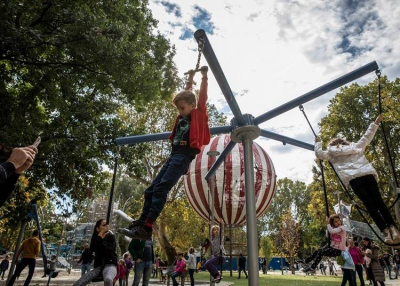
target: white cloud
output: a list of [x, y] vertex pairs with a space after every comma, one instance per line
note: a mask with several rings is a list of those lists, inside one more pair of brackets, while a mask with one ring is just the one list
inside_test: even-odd
[[[400, 76], [400, 9], [397, 1], [391, 0], [363, 1], [354, 1], [350, 2], [338, 0], [325, 2], [315, 0], [235, 1], [169, 1], [173, 8], [179, 7], [182, 16], [177, 18], [176, 13], [168, 13], [160, 1], [150, 1], [153, 16], [159, 21], [159, 30], [176, 46], [177, 52], [175, 60], [181, 74], [194, 67], [197, 59], [197, 44], [193, 37], [185, 40], [180, 40], [183, 26], [195, 32], [196, 28], [192, 20], [197, 14], [196, 6], [207, 12], [214, 29], [213, 35], [207, 35], [233, 92], [238, 95], [236, 99], [242, 112], [251, 114], [256, 117], [274, 108], [372, 61], [376, 60], [383, 73], [391, 79]], [[266, 149], [273, 161], [279, 176], [310, 182], [312, 178], [311, 167], [314, 162], [313, 152], [282, 144], [273, 140], [264, 140], [258, 139], [257, 142]], [[260, 125], [263, 128], [290, 137], [312, 143], [312, 133], [299, 110], [296, 108]], [[337, 91], [333, 91], [304, 105], [314, 129], [318, 132], [318, 122], [327, 112], [328, 102]], [[209, 99], [222, 111], [230, 110], [215, 79], [210, 74], [209, 91]], [[376, 75], [372, 73], [357, 80], [361, 85], [373, 80]], [[207, 64], [203, 57], [202, 65]]]

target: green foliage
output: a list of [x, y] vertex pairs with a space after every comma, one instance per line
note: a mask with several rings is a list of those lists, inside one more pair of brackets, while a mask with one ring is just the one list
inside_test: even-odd
[[[156, 23], [147, 7], [148, 1], [132, 1], [128, 4], [120, 1], [22, 1], [1, 1], [0, 46], [0, 102], [1, 110], [0, 123], [4, 128], [0, 132], [0, 142], [12, 147], [32, 144], [40, 133], [42, 140], [34, 165], [26, 174], [27, 184], [20, 187], [5, 208], [24, 218], [26, 200], [35, 197], [42, 200], [46, 195], [45, 189], [50, 189], [60, 197], [68, 197], [76, 204], [92, 197], [95, 192], [106, 193], [109, 189], [109, 176], [103, 172], [104, 166], [112, 167], [115, 150], [115, 138], [128, 135], [142, 134], [142, 129], [134, 125], [126, 126], [119, 114], [123, 107], [143, 110], [143, 105], [150, 101], [169, 98], [180, 83], [173, 60], [175, 50], [165, 38], [155, 31]], [[139, 155], [145, 150], [132, 146], [131, 150]]]
[[293, 181], [288, 178], [278, 179], [275, 194], [266, 214], [261, 219], [265, 224], [264, 231], [271, 233], [276, 233], [280, 228], [282, 217], [289, 208], [293, 211], [293, 218], [301, 224], [310, 220], [311, 219], [305, 207], [310, 201], [310, 194], [306, 190], [306, 183], [298, 181]]
[[275, 237], [274, 245], [277, 252], [281, 256], [288, 257], [292, 259], [298, 255], [298, 252], [300, 240], [300, 227], [298, 223], [294, 220], [290, 208], [288, 208], [283, 214], [281, 218], [281, 223], [278, 232]]
[[270, 236], [262, 236], [260, 240], [260, 256], [265, 258], [268, 262], [271, 260], [273, 251], [273, 242]]

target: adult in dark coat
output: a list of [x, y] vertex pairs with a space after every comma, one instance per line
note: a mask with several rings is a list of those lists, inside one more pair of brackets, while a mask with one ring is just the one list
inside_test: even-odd
[[241, 275], [241, 271], [243, 271], [247, 279], [248, 277], [245, 267], [246, 269], [246, 259], [242, 254], [241, 252], [239, 255], [238, 266], [239, 269], [238, 270], [239, 274], [238, 279], [242, 278], [240, 277]]
[[[363, 250], [363, 254], [367, 257], [371, 259], [370, 264], [369, 262], [369, 267], [367, 267], [368, 278], [372, 281], [374, 286], [377, 286], [379, 281], [380, 286], [385, 285], [384, 280], [385, 282], [385, 276], [382, 268], [379, 261], [379, 249], [377, 246], [373, 245], [371, 241], [368, 237], [364, 237], [362, 241], [364, 247]], [[365, 250], [370, 249], [372, 253], [370, 253]]]
[[90, 250], [95, 253], [94, 268], [90, 271], [84, 275], [77, 281], [72, 285], [77, 286], [83, 286], [89, 284], [90, 282], [101, 274], [103, 278], [104, 282], [104, 286], [113, 286], [113, 280], [117, 274], [117, 269], [118, 257], [116, 253], [116, 240], [114, 234], [110, 231], [105, 219], [101, 219], [96, 222], [93, 233], [90, 246]]

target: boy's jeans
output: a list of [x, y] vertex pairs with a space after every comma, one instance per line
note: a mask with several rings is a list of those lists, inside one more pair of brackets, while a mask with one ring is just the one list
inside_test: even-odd
[[186, 155], [182, 154], [172, 154], [168, 159], [161, 169], [159, 173], [153, 181], [150, 187], [145, 190], [144, 199], [144, 204], [141, 216], [140, 216], [139, 220], [145, 221], [147, 217], [153, 220], [157, 219], [163, 209], [166, 202], [168, 193], [181, 177], [187, 173], [192, 158]]
[[143, 274], [143, 279], [142, 286], [147, 286], [151, 275], [153, 266], [153, 262], [151, 260], [149, 261], [143, 261], [139, 263], [135, 263], [135, 271], [134, 280], [132, 286], [138, 286]]

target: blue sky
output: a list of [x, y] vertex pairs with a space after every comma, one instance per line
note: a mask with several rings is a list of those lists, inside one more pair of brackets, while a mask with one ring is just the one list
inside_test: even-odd
[[[194, 68], [197, 58], [197, 45], [192, 34], [198, 29], [205, 29], [208, 37], [242, 112], [251, 114], [255, 117], [372, 61], [376, 60], [383, 74], [388, 76], [391, 80], [400, 76], [400, 9], [395, 0], [367, 1], [347, 1], [343, 0], [329, 1], [306, 0], [301, 1], [279, 0], [264, 1], [260, 0], [234, 1], [153, 1], [149, 3], [154, 17], [159, 21], [158, 26], [159, 31], [174, 44], [177, 50], [175, 61], [181, 75], [188, 70]], [[311, 168], [314, 163], [314, 153], [271, 140], [257, 139], [258, 143], [267, 151], [274, 163], [279, 178], [285, 177], [308, 182], [312, 180]], [[313, 143], [313, 137], [309, 128], [300, 111], [296, 108], [260, 125], [259, 127], [300, 140]], [[331, 92], [304, 105], [314, 128], [318, 129], [317, 124], [326, 113], [329, 100], [336, 92]], [[214, 78], [210, 74], [209, 91], [209, 98], [219, 109], [231, 117], [230, 110]], [[376, 74], [372, 73], [356, 81], [363, 84], [372, 81]], [[207, 64], [203, 57], [201, 65]]]

